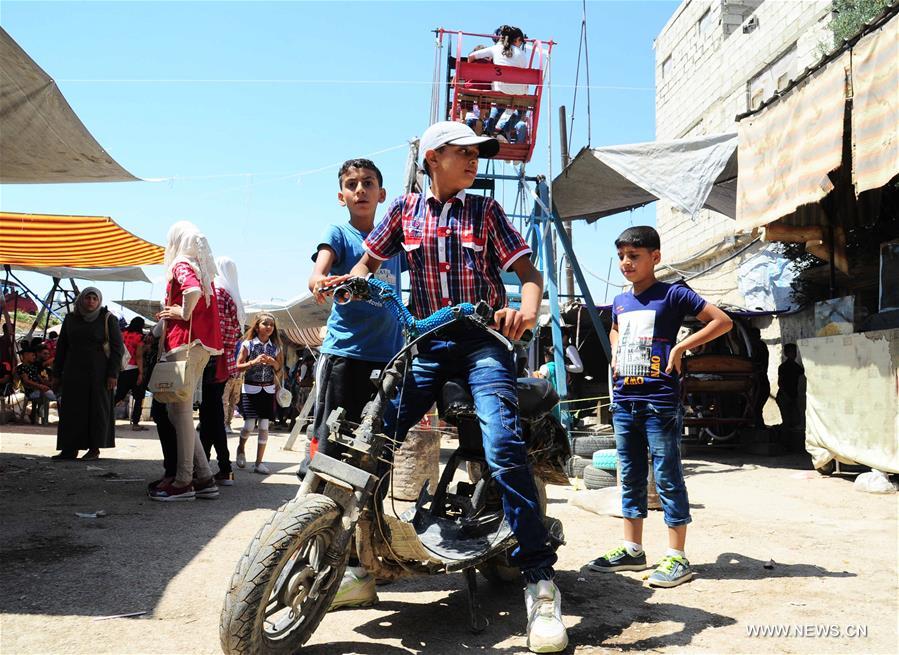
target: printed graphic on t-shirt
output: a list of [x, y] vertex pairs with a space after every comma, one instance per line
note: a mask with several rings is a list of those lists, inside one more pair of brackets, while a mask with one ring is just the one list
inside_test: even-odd
[[618, 327], [619, 335], [617, 359], [617, 371], [625, 385], [636, 384], [643, 384], [644, 378], [648, 376], [657, 377], [659, 373], [659, 363], [655, 361], [655, 367], [653, 367], [652, 345], [655, 325], [655, 310], [639, 310], [618, 314]]

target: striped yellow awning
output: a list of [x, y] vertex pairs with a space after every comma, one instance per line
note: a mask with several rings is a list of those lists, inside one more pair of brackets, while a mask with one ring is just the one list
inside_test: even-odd
[[880, 28], [862, 38], [852, 50], [852, 78], [854, 95], [852, 112], [853, 170], [856, 194], [883, 186], [899, 173], [899, 15]]
[[738, 229], [747, 230], [765, 225], [793, 213], [801, 206], [818, 202], [834, 188], [827, 174], [841, 166], [847, 71], [850, 65], [850, 56], [847, 52], [810, 76], [790, 94], [739, 123], [737, 214]]
[[39, 267], [63, 266], [68, 267], [93, 268], [118, 267], [163, 264], [164, 248], [137, 237], [115, 223], [111, 218], [98, 216], [73, 216], [0, 212], [0, 264]]

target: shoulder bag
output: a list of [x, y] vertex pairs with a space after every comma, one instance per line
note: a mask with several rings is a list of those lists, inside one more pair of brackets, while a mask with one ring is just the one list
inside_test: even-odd
[[[107, 312], [105, 315], [104, 324], [104, 339], [102, 347], [103, 352], [108, 360], [111, 356], [111, 347], [109, 337], [109, 319], [113, 316], [111, 312]], [[130, 362], [130, 354], [125, 345], [123, 339], [123, 346], [124, 352], [121, 359], [120, 371], [123, 371]]]
[[188, 358], [176, 361], [166, 361], [164, 354], [166, 346], [166, 330], [164, 326], [158, 353], [158, 360], [152, 372], [147, 388], [160, 403], [168, 403], [183, 402], [193, 397], [193, 389], [188, 380], [188, 367], [191, 348], [192, 334], [192, 317], [189, 322], [188, 349]]

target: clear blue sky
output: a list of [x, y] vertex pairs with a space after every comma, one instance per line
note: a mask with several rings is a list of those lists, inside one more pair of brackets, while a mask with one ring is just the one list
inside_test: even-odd
[[[311, 269], [310, 255], [325, 225], [348, 218], [336, 202], [336, 165], [350, 157], [371, 155], [384, 172], [389, 197], [400, 192], [407, 141], [427, 127], [434, 54], [433, 27], [488, 32], [503, 23], [519, 24], [531, 37], [554, 39], [552, 106], [546, 94], [537, 151], [527, 173], [548, 174], [548, 117], [553, 116], [553, 175], [560, 171], [556, 118], [559, 104], [572, 105], [582, 11], [580, 2], [69, 2], [20, 2], [3, 0], [2, 26], [57, 83], [73, 108], [102, 146], [128, 170], [140, 178], [174, 178], [163, 182], [66, 185], [3, 185], [0, 206], [5, 211], [106, 215], [145, 239], [163, 244], [168, 226], [176, 220], [189, 219], [206, 233], [216, 254], [230, 256], [238, 262], [244, 300], [288, 299], [302, 292]], [[650, 140], [654, 137], [654, 40], [678, 2], [589, 2], [588, 26], [592, 92], [592, 142], [594, 146]], [[584, 266], [605, 278], [613, 252], [612, 239], [628, 224], [655, 224], [653, 206], [574, 228], [575, 249]], [[570, 149], [573, 154], [587, 144], [586, 88], [580, 89]], [[161, 297], [162, 286], [129, 283], [125, 297]], [[121, 298], [121, 284], [101, 285], [108, 301]], [[49, 278], [26, 277], [36, 292], [49, 289]], [[601, 302], [606, 285], [593, 279], [590, 286]], [[510, 187], [504, 196], [510, 205], [515, 194]], [[162, 269], [149, 269], [150, 276], [158, 280]]]

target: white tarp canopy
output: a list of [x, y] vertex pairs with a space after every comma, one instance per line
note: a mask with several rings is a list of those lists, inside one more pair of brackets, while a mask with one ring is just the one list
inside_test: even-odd
[[98, 143], [73, 111], [51, 77], [40, 68], [4, 30], [0, 27], [0, 123], [3, 133], [0, 143], [0, 183], [59, 183], [133, 181], [137, 179], [117, 163]]
[[560, 218], [567, 220], [585, 219], [590, 222], [605, 216], [636, 208], [657, 200], [665, 200], [685, 213], [693, 215], [704, 206], [732, 218], [736, 218], [737, 134], [729, 133], [681, 139], [583, 149], [553, 182], [553, 201]]
[[[324, 331], [332, 307], [330, 299], [325, 305], [318, 305], [310, 293], [287, 302], [248, 302], [244, 304], [248, 325], [252, 323], [256, 314], [264, 311], [273, 315], [283, 336], [295, 344], [301, 344], [309, 346], [319, 346], [322, 342]], [[162, 304], [159, 300], [139, 299], [117, 301], [118, 304], [152, 321], [156, 314], [162, 310]]]
[[254, 314], [264, 311], [273, 315], [279, 328], [291, 328], [297, 330], [319, 329], [326, 325], [331, 311], [332, 304], [330, 298], [326, 303], [321, 305], [317, 304], [311, 293], [307, 293], [285, 302], [245, 302], [245, 308], [248, 322], [252, 321]]
[[13, 265], [10, 269], [38, 273], [57, 278], [70, 278], [93, 281], [122, 282], [151, 282], [140, 266], [97, 268], [51, 267], [34, 267]]

